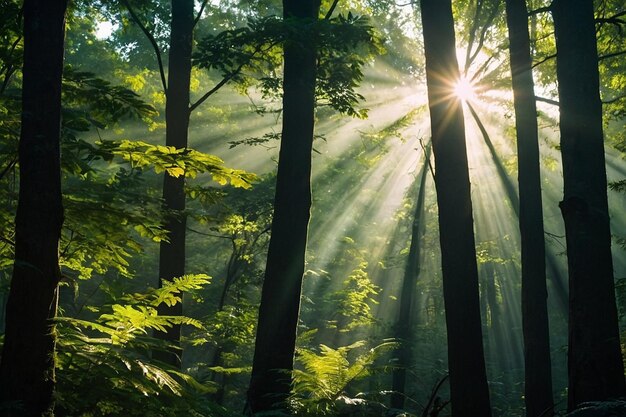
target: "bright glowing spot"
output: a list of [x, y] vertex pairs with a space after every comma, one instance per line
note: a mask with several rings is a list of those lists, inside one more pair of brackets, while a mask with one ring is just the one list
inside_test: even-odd
[[475, 88], [473, 84], [470, 80], [463, 76], [461, 76], [457, 82], [454, 87], [454, 93], [457, 97], [463, 101], [472, 101], [476, 98], [476, 93]]
[[95, 35], [97, 39], [101, 40], [109, 38], [114, 30], [116, 30], [118, 25], [107, 21], [103, 21], [96, 24], [96, 30]]

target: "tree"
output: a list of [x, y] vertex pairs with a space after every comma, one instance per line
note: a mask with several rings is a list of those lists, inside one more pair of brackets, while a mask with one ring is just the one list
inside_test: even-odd
[[416, 290], [416, 284], [421, 270], [421, 250], [422, 242], [425, 231], [424, 207], [425, 203], [425, 191], [431, 153], [430, 145], [425, 149], [424, 162], [419, 177], [419, 187], [411, 231], [411, 240], [405, 268], [400, 299], [400, 306], [396, 326], [396, 337], [401, 343], [395, 353], [398, 358], [397, 368], [393, 370], [392, 389], [391, 406], [398, 409], [404, 408], [406, 377], [406, 369], [411, 361], [412, 349], [409, 343], [411, 338], [414, 297]]
[[600, 100], [598, 66], [593, 4], [592, 0], [555, 0], [552, 6], [557, 50], [557, 74], [559, 89], [561, 148], [564, 183], [564, 197], [559, 204], [565, 224], [569, 281], [569, 330], [568, 369], [569, 373], [568, 408], [572, 409], [584, 402], [625, 396], [626, 390], [618, 329], [607, 196], [607, 186], [602, 121], [602, 104]]
[[[194, 1], [190, 0], [172, 1], [172, 8], [168, 76], [166, 92], [166, 146], [173, 146], [179, 149], [187, 149], [190, 112], [190, 84], [192, 63], [191, 59], [194, 24]], [[186, 222], [185, 211], [185, 175], [173, 176], [165, 172], [163, 187], [164, 210], [172, 212], [166, 216], [164, 227], [168, 232], [168, 241], [161, 241], [159, 261], [159, 285], [162, 285], [162, 279], [170, 281], [185, 274]], [[178, 324], [163, 332], [156, 332], [156, 336], [174, 343], [179, 343], [181, 331]], [[170, 315], [183, 315], [183, 303], [178, 303], [173, 306], [161, 305], [159, 314]], [[169, 363], [180, 365], [181, 357], [174, 352], [155, 352], [156, 357]]]
[[26, 0], [23, 7], [24, 23], [24, 47], [21, 131], [19, 149], [20, 188], [16, 220], [15, 243], [15, 261], [7, 306], [5, 339], [0, 366], [0, 403], [12, 409], [2, 414], [31, 416], [52, 415], [53, 410], [55, 332], [52, 320], [56, 315], [58, 296], [57, 289], [60, 278], [59, 261], [59, 242], [63, 217], [61, 193], [60, 147], [61, 85], [67, 0]]
[[531, 65], [530, 44], [526, 4], [524, 0], [506, 0], [506, 9], [513, 90], [516, 126], [518, 158], [519, 204], [519, 223], [521, 240], [522, 294], [522, 312], [524, 343], [525, 371], [525, 393], [526, 415], [532, 417], [543, 415], [553, 407], [549, 330], [547, 306], [546, 265], [539, 158], [537, 114]]
[[283, 15], [287, 25], [298, 25], [298, 30], [293, 30], [291, 35], [298, 37], [287, 39], [284, 46], [283, 120], [271, 234], [261, 299], [252, 373], [247, 397], [249, 411], [253, 413], [280, 408], [288, 397], [290, 390], [298, 318], [311, 202], [311, 158], [314, 124], [317, 49], [313, 30], [318, 19], [320, 0], [283, 0]]
[[479, 300], [477, 263], [473, 229], [472, 209], [462, 107], [460, 101], [452, 92], [455, 81], [459, 79], [459, 72], [456, 56], [454, 25], [450, 0], [420, 0], [421, 8], [433, 150], [436, 168], [435, 179], [439, 212], [439, 219], [444, 295], [448, 336], [448, 351], [452, 412], [455, 417], [491, 416], [484, 358]]

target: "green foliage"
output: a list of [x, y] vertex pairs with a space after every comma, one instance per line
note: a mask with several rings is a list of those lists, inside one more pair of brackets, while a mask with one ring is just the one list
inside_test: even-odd
[[64, 111], [64, 127], [71, 130], [85, 132], [92, 125], [103, 129], [108, 124], [115, 123], [125, 117], [150, 118], [157, 114], [156, 109], [142, 100], [138, 95], [129, 89], [118, 85], [113, 85], [109, 82], [89, 72], [79, 71], [67, 65], [64, 70], [62, 90], [64, 103], [72, 103], [72, 108]]
[[343, 288], [333, 293], [330, 297], [330, 303], [336, 306], [337, 310], [338, 320], [329, 324], [338, 328], [343, 332], [351, 331], [358, 327], [367, 326], [373, 324], [376, 320], [371, 311], [371, 304], [379, 304], [375, 297], [380, 293], [381, 289], [370, 280], [367, 270], [368, 263], [362, 260], [343, 283]]
[[365, 98], [355, 91], [363, 77], [362, 68], [371, 56], [382, 51], [382, 44], [379, 36], [366, 17], [349, 14], [335, 18], [319, 20], [314, 24], [296, 19], [283, 21], [274, 16], [249, 21], [247, 27], [224, 31], [216, 35], [208, 35], [198, 43], [197, 51], [194, 55], [194, 64], [201, 68], [218, 70], [226, 80], [235, 80], [244, 90], [252, 85], [250, 75], [259, 74], [260, 88], [265, 98], [279, 98], [282, 90], [282, 79], [277, 75], [277, 70], [281, 63], [281, 47], [285, 42], [302, 43], [315, 38], [319, 57], [318, 61], [316, 93], [318, 105], [328, 105], [341, 113], [360, 118], [365, 118], [368, 112], [364, 109], [357, 109], [356, 105]]
[[216, 390], [210, 382], [198, 381], [191, 375], [150, 359], [150, 351], [178, 348], [158, 339], [153, 338], [148, 334], [154, 330], [162, 331], [176, 324], [202, 327], [196, 319], [180, 316], [159, 316], [156, 309], [162, 303], [169, 305], [179, 302], [181, 292], [200, 288], [209, 282], [209, 277], [201, 274], [177, 278], [158, 289], [125, 297], [126, 304], [114, 304], [93, 310], [106, 311], [93, 321], [66, 317], [57, 318], [59, 337], [57, 357], [58, 377], [57, 407], [64, 415], [87, 416], [109, 416], [214, 415], [200, 413], [206, 406], [205, 395]]
[[130, 164], [132, 168], [153, 168], [156, 173], [166, 172], [171, 176], [176, 177], [183, 176], [193, 178], [202, 173], [209, 173], [214, 181], [222, 185], [230, 184], [236, 187], [249, 188], [256, 177], [255, 175], [241, 170], [226, 168], [222, 160], [214, 155], [205, 154], [189, 148], [179, 149], [172, 146], [153, 145], [145, 142], [124, 140], [120, 141], [102, 141], [97, 143], [101, 149], [111, 155], [121, 157]]
[[322, 344], [317, 351], [299, 348], [296, 353], [296, 361], [297, 367], [294, 371], [294, 381], [290, 403], [296, 415], [313, 416], [330, 415], [336, 413], [337, 400], [342, 396], [346, 395], [350, 396], [349, 390], [353, 383], [375, 372], [374, 364], [383, 354], [392, 350], [397, 347], [397, 343], [390, 341], [386, 341], [370, 349], [363, 350], [366, 346], [366, 341], [359, 341], [347, 346], [340, 347], [335, 349]]

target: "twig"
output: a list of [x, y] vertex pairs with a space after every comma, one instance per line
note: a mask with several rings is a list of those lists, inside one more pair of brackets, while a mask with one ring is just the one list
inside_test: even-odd
[[334, 0], [331, 6], [326, 14], [324, 18], [324, 20], [329, 20], [333, 13], [337, 5], [339, 0]]
[[535, 62], [532, 66], [531, 68], [533, 69], [549, 60], [553, 59], [557, 57], [557, 55], [556, 53], [545, 57], [539, 61]]
[[204, 0], [199, 10], [198, 14], [194, 20], [193, 26], [195, 27], [199, 21], [208, 3], [208, 0]]
[[[428, 417], [428, 412], [431, 408], [435, 400], [436, 395], [439, 390], [443, 384], [448, 378], [450, 374], [445, 374], [439, 381], [435, 386], [431, 392], [431, 395], [427, 404], [426, 408], [423, 410], [422, 417]], [[448, 402], [444, 402], [445, 405]]]
[[619, 56], [626, 54], [626, 50], [621, 50], [623, 51], [620, 51], [604, 55], [599, 56], [598, 59], [599, 61]]
[[536, 96], [535, 95], [535, 100], [541, 102], [542, 102], [556, 106], [560, 106], [560, 103], [557, 101], [552, 99]]
[[553, 6], [553, 1], [550, 5], [543, 7], [538, 8], [534, 10], [532, 10], [528, 12], [528, 16], [531, 16], [539, 14], [548, 12], [552, 12]]
[[17, 156], [13, 158], [6, 167], [0, 174], [0, 179], [2, 179], [16, 164], [18, 159]]
[[128, 1], [129, 0], [121, 0], [127, 9], [133, 20], [139, 27], [144, 34], [148, 39], [154, 49], [158, 64], [162, 85], [164, 93], [167, 95], [167, 84], [165, 75], [164, 66], [162, 60], [160, 49], [154, 37], [150, 31], [144, 26], [132, 7]]

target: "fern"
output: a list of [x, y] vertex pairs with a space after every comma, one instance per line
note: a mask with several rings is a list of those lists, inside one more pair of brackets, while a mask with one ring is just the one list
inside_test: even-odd
[[348, 346], [334, 348], [321, 344], [318, 352], [302, 348], [298, 349], [296, 359], [301, 368], [294, 370], [293, 377], [294, 381], [291, 405], [298, 414], [309, 415], [323, 415], [335, 413], [336, 401], [346, 393], [352, 383], [370, 375], [375, 361], [385, 353], [397, 347], [397, 343], [392, 341], [386, 341], [374, 347], [354, 356], [355, 351], [360, 350], [366, 346], [366, 341], [358, 341]]
[[[209, 276], [202, 274], [178, 277], [158, 289], [152, 289], [142, 294], [136, 294], [125, 297], [126, 304], [113, 304], [94, 321], [63, 317], [57, 319], [60, 334], [57, 357], [58, 375], [58, 407], [61, 415], [118, 416], [176, 416], [201, 415], [196, 410], [208, 409], [210, 404], [205, 394], [216, 392], [216, 385], [209, 381], [200, 381], [192, 375], [151, 359], [150, 351], [177, 349], [171, 343], [149, 336], [152, 330], [162, 331], [176, 324], [203, 327], [197, 319], [181, 316], [160, 316], [156, 308], [163, 303], [173, 305], [181, 301], [180, 292], [198, 289], [211, 281]], [[217, 410], [210, 416], [224, 414]]]

